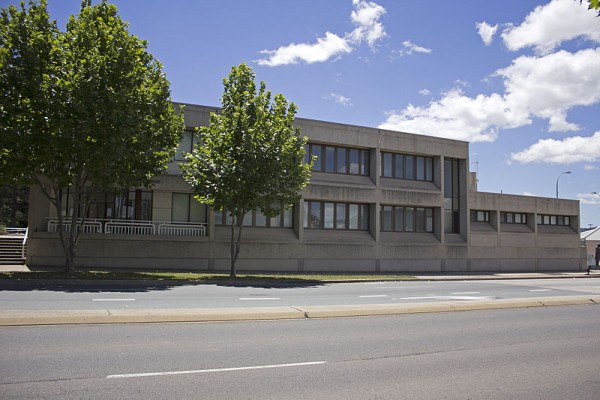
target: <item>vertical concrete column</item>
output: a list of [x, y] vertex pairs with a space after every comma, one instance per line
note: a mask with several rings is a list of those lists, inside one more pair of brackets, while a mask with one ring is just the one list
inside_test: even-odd
[[294, 231], [300, 243], [303, 243], [304, 228], [303, 224], [304, 218], [304, 199], [300, 199], [300, 200], [295, 206], [295, 210], [293, 218]]
[[30, 185], [29, 200], [28, 223], [29, 232], [43, 232], [47, 231], [47, 223], [46, 216], [56, 216], [55, 206], [54, 208], [48, 199], [44, 194], [41, 188], [37, 185]]
[[381, 225], [380, 211], [381, 207], [379, 195], [380, 191], [381, 161], [381, 152], [379, 146], [370, 150], [370, 176], [376, 188], [375, 203], [370, 203], [369, 210], [369, 217], [370, 215], [369, 223], [370, 225], [369, 230], [376, 243], [378, 243], [380, 239]]
[[206, 208], [208, 209], [207, 216], [207, 224], [210, 246], [209, 244], [208, 265], [208, 270], [212, 271], [215, 269], [214, 246], [216, 239], [216, 233], [214, 212], [211, 206]]
[[380, 181], [381, 171], [380, 172], [381, 165], [381, 152], [379, 147], [370, 149], [370, 164], [369, 169], [370, 173], [370, 177], [373, 182], [378, 189], [380, 185]]
[[[304, 218], [304, 199], [300, 199], [296, 206], [296, 210], [294, 213], [294, 230], [299, 241], [301, 247], [303, 247], [304, 235], [304, 228], [303, 224]], [[297, 272], [304, 272], [304, 259], [303, 257], [304, 251], [300, 251], [300, 256], [297, 261]]]
[[467, 243], [468, 245], [469, 239], [468, 233], [469, 221], [469, 216], [468, 197], [469, 188], [468, 159], [461, 159], [459, 163], [459, 200], [460, 204], [459, 208], [460, 222], [460, 226], [459, 230], [460, 234]]
[[440, 227], [439, 234], [439, 238], [442, 245], [446, 245], [445, 238], [445, 207], [444, 203], [445, 199], [445, 170], [444, 166], [445, 162], [445, 158], [442, 154], [439, 158], [439, 162], [438, 171], [439, 177], [440, 199], [440, 216], [439, 221]]

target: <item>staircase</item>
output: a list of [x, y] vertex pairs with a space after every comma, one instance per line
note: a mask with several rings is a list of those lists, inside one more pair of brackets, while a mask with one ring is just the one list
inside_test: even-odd
[[24, 264], [25, 260], [25, 252], [26, 244], [24, 244], [25, 235], [12, 235], [0, 235], [0, 263], [5, 265], [10, 264]]

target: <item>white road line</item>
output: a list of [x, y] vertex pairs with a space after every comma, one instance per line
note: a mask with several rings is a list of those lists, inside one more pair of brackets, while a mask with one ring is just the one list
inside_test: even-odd
[[551, 289], [533, 289], [528, 291], [532, 292], [542, 292], [551, 291]]
[[135, 301], [135, 299], [133, 298], [106, 298], [102, 299], [92, 299], [92, 301], [102, 302], [119, 301]]
[[259, 300], [280, 300], [280, 298], [270, 297], [254, 298], [254, 297], [252, 298], [240, 298], [238, 299], [244, 301]]
[[480, 292], [455, 292], [450, 294], [454, 295], [458, 295], [475, 294], [480, 294]]
[[359, 296], [359, 298], [379, 298], [388, 297], [388, 295], [363, 295]]
[[417, 297], [410, 297], [396, 298], [392, 298], [392, 300], [424, 300], [428, 299], [445, 300], [479, 300], [494, 299], [490, 296], [419, 296]]
[[170, 371], [146, 373], [120, 374], [106, 376], [107, 379], [122, 378], [150, 377], [157, 376], [179, 375], [188, 374], [210, 373], [217, 372], [226, 372], [250, 370], [271, 369], [276, 368], [297, 367], [301, 366], [320, 365], [327, 363], [327, 361], [317, 361], [313, 362], [294, 363], [284, 364], [264, 365], [243, 367], [225, 368], [179, 371]]

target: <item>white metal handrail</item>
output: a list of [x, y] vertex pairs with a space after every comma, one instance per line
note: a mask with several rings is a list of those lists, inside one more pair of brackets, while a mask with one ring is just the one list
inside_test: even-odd
[[158, 225], [158, 234], [161, 235], [186, 236], [205, 236], [206, 230], [204, 224], [185, 225], [174, 223], [162, 223]]
[[26, 246], [28, 235], [28, 228], [25, 228], [25, 233], [22, 241], [21, 248], [21, 255], [24, 260], [26, 257]]
[[[123, 220], [84, 219], [78, 221], [78, 226], [81, 233], [123, 234], [130, 235], [151, 235], [188, 236], [193, 236], [197, 237], [206, 236], [207, 228], [207, 224], [202, 222], [190, 222], [156, 221]], [[58, 217], [48, 217], [47, 232], [58, 232]], [[64, 217], [65, 231], [69, 232], [71, 219]]]
[[[99, 220], [84, 220], [78, 219], [77, 224], [77, 228], [79, 232], [84, 233], [102, 233], [102, 222]], [[48, 232], [58, 232], [58, 218], [50, 218], [48, 222], [47, 228]], [[63, 228], [65, 232], [71, 232], [71, 219], [65, 218], [63, 221]]]
[[151, 235], [155, 234], [155, 227], [153, 223], [149, 222], [130, 222], [125, 220], [123, 221], [110, 221], [105, 224], [105, 233], [110, 234], [116, 234], [139, 235]]

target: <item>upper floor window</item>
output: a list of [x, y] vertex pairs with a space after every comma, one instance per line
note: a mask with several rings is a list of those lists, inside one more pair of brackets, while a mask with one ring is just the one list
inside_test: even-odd
[[[286, 209], [282, 207], [281, 211], [274, 217], [268, 217], [259, 211], [252, 211], [247, 213], [244, 217], [243, 225], [250, 227], [286, 228], [293, 228], [293, 206]], [[218, 210], [214, 212], [215, 225], [231, 225], [233, 218], [231, 213]]]
[[490, 212], [488, 211], [475, 210], [471, 210], [471, 221], [474, 222], [490, 222]]
[[394, 153], [382, 152], [381, 155], [381, 176], [399, 179], [426, 181], [433, 181], [433, 157], [418, 156]]
[[537, 215], [537, 224], [542, 225], [551, 225], [566, 226], [570, 226], [570, 217], [568, 216], [550, 215]]
[[369, 175], [369, 166], [370, 154], [369, 150], [344, 147], [309, 143], [305, 145], [306, 154], [305, 155], [305, 162], [309, 161], [311, 156], [317, 157], [313, 165], [313, 171], [320, 172], [335, 173], [355, 175]]
[[527, 224], [527, 214], [525, 213], [503, 212], [501, 212], [501, 221], [502, 223], [513, 224]]
[[192, 152], [194, 148], [195, 142], [197, 135], [194, 131], [189, 130], [185, 130], [183, 134], [180, 142], [177, 148], [174, 160], [177, 161], [185, 161], [185, 155]]
[[304, 228], [311, 229], [325, 229], [348, 230], [369, 230], [369, 204], [340, 203], [313, 201], [304, 201]]
[[433, 208], [410, 207], [400, 206], [393, 206], [383, 205], [381, 208], [381, 231], [408, 232], [433, 232]]

